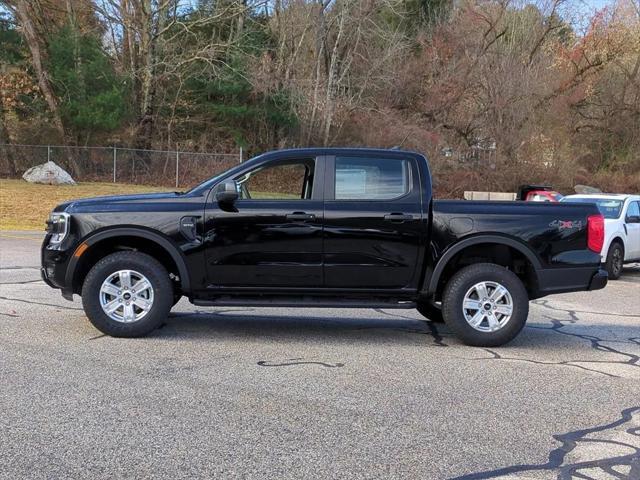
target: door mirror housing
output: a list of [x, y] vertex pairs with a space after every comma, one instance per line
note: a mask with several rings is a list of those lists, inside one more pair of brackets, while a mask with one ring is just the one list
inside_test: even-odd
[[236, 181], [232, 180], [228, 180], [218, 186], [215, 197], [217, 202], [221, 204], [231, 205], [239, 198], [238, 185]]
[[640, 223], [640, 216], [627, 216], [625, 220], [627, 224], [628, 223]]

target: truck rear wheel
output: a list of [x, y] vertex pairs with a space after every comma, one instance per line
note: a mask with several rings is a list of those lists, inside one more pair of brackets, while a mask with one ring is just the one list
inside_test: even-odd
[[458, 271], [445, 287], [443, 298], [443, 315], [445, 322], [465, 344], [474, 346], [491, 347], [502, 345], [515, 338], [525, 325], [528, 316], [529, 302], [527, 291], [519, 278], [511, 271], [501, 266], [488, 263], [481, 263], [468, 266]]
[[82, 298], [84, 311], [91, 322], [101, 332], [114, 337], [138, 337], [146, 335], [158, 327], [166, 318], [172, 306], [174, 297], [172, 284], [167, 271], [161, 263], [147, 254], [131, 251], [123, 251], [111, 254], [103, 258], [94, 265], [85, 279], [82, 290]]

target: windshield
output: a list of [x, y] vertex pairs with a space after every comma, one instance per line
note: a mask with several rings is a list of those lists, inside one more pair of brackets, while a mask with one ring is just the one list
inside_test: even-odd
[[622, 200], [587, 198], [565, 197], [560, 201], [564, 202], [581, 203], [590, 203], [595, 204], [606, 219], [615, 219], [619, 218], [621, 213], [623, 202]]

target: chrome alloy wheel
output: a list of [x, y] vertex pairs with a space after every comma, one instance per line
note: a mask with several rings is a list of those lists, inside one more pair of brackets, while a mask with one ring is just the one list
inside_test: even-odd
[[475, 284], [466, 292], [462, 306], [464, 317], [470, 326], [479, 331], [484, 332], [495, 332], [504, 327], [511, 318], [513, 311], [513, 300], [511, 295], [507, 289], [502, 285], [496, 282], [488, 281]]
[[150, 282], [145, 276], [138, 272], [131, 270], [120, 270], [110, 275], [102, 284], [99, 295], [101, 307], [105, 314], [115, 321], [125, 323], [135, 322], [141, 319], [151, 310], [154, 299], [154, 293], [153, 288]]

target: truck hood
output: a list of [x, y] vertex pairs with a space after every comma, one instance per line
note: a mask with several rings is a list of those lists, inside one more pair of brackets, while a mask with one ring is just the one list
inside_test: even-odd
[[102, 196], [87, 198], [70, 200], [59, 205], [53, 210], [56, 212], [69, 212], [80, 209], [107, 206], [113, 206], [117, 208], [118, 204], [125, 203], [133, 204], [138, 203], [146, 203], [161, 202], [167, 200], [173, 200], [184, 195], [179, 192], [160, 192], [158, 193], [150, 193], [138, 194], [122, 195]]

